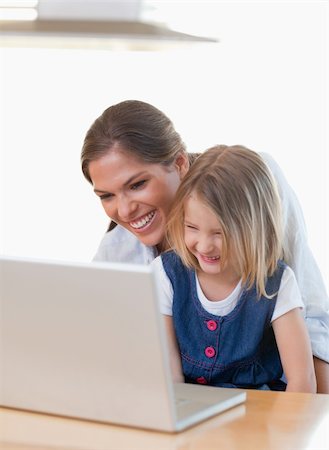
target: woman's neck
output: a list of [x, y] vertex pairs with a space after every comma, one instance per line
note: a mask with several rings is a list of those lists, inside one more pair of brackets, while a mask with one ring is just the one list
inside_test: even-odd
[[167, 239], [163, 239], [160, 243], [155, 246], [157, 250], [159, 255], [165, 251], [170, 249], [169, 243], [168, 243]]

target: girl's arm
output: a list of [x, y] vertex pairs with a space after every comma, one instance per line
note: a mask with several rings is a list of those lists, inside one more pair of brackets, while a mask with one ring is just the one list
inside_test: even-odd
[[316, 393], [316, 381], [313, 360], [312, 351], [310, 341], [305, 323], [299, 308], [294, 308], [285, 314], [275, 319], [272, 323], [284, 372], [287, 380], [287, 387], [286, 391], [291, 392], [303, 392]]
[[169, 350], [170, 362], [173, 380], [175, 382], [184, 382], [184, 378], [183, 374], [180, 354], [178, 345], [174, 329], [173, 323], [172, 316], [167, 315], [163, 315], [164, 319], [165, 327], [167, 335], [168, 346]]

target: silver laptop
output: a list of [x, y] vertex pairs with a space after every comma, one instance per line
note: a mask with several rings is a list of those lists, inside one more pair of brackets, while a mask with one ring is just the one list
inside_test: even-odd
[[126, 264], [90, 263], [71, 263], [55, 261], [45, 261], [23, 258], [0, 257], [0, 295], [1, 305], [0, 328], [0, 405], [10, 407], [116, 424], [173, 432], [182, 430], [245, 401], [247, 392], [237, 389], [229, 389], [187, 384], [174, 385], [171, 380], [165, 331], [159, 307], [159, 297], [161, 293], [157, 286], [156, 276], [150, 267]]

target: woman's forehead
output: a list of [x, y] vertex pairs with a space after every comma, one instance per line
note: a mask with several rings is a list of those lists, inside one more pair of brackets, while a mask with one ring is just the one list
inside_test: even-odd
[[129, 151], [115, 149], [110, 151], [98, 159], [91, 162], [89, 167], [89, 171], [92, 182], [96, 190], [113, 190], [125, 185], [139, 176], [165, 177], [168, 172], [168, 168], [162, 164], [146, 162], [134, 156], [133, 157]]
[[144, 161], [133, 153], [120, 147], [121, 148], [112, 148], [98, 158], [90, 162], [89, 167], [91, 173], [94, 168], [100, 168], [102, 167], [110, 171], [113, 169], [115, 170], [125, 168], [128, 170], [131, 168], [143, 166], [149, 166], [150, 164]]

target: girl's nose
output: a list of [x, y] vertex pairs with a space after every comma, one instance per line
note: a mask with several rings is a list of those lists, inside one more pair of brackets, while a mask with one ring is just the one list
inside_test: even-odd
[[211, 238], [207, 237], [200, 237], [198, 241], [197, 250], [201, 253], [206, 254], [212, 251], [213, 249], [213, 243]]

